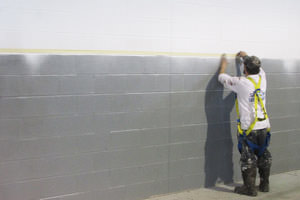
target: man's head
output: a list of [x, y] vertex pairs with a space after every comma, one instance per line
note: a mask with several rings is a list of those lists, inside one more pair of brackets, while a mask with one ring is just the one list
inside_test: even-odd
[[258, 57], [254, 56], [245, 56], [243, 59], [244, 66], [244, 70], [245, 72], [243, 73], [248, 73], [246, 74], [251, 75], [258, 74], [260, 70], [261, 64], [261, 62]]

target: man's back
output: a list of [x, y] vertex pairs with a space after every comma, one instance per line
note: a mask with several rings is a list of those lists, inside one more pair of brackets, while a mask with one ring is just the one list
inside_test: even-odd
[[[266, 91], [267, 87], [266, 76], [264, 70], [260, 67], [260, 72], [255, 75], [248, 75], [247, 77], [241, 76], [243, 77], [233, 77], [227, 74], [223, 73], [219, 75], [219, 80], [224, 86], [224, 87], [233, 91], [237, 94], [237, 97], [239, 106], [241, 125], [243, 130], [247, 130], [252, 122], [254, 121], [255, 117], [254, 101], [254, 97], [255, 85], [247, 78], [249, 77], [254, 80], [257, 85], [261, 76], [260, 90], [259, 95], [262, 99], [265, 106], [266, 98]], [[256, 130], [265, 128], [270, 127], [269, 119], [257, 122], [252, 130]], [[264, 118], [264, 114], [261, 107], [262, 106], [258, 106], [257, 115], [258, 118]]]

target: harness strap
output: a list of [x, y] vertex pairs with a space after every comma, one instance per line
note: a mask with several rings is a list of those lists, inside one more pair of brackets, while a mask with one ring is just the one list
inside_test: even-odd
[[[270, 139], [271, 135], [270, 132], [270, 128], [267, 129], [267, 135], [266, 140], [264, 145], [260, 146], [259, 146], [248, 140], [246, 136], [248, 136], [253, 129], [257, 121], [262, 121], [268, 119], [268, 116], [262, 99], [259, 93], [261, 91], [260, 87], [261, 83], [261, 76], [259, 76], [259, 80], [257, 84], [256, 84], [254, 80], [250, 77], [246, 78], [249, 80], [254, 84], [255, 90], [253, 94], [254, 96], [254, 100], [255, 116], [254, 120], [251, 124], [247, 130], [242, 130], [241, 126], [239, 110], [237, 96], [236, 97], [235, 105], [238, 118], [237, 121], [238, 132], [240, 133], [239, 139], [238, 146], [239, 151], [241, 152], [242, 146], [242, 141], [245, 140], [245, 141], [251, 149], [253, 151], [257, 149], [258, 150], [259, 150], [258, 156], [261, 156], [269, 144]], [[264, 118], [258, 118], [257, 115], [258, 102], [259, 102], [261, 107], [264, 114]]]
[[[253, 94], [254, 96], [254, 100], [255, 116], [254, 120], [246, 131], [246, 135], [250, 135], [249, 134], [253, 129], [257, 121], [262, 121], [267, 119], [268, 117], [267, 113], [262, 100], [259, 94], [260, 90], [261, 91], [260, 87], [261, 83], [261, 76], [259, 76], [259, 80], [257, 84], [256, 84], [254, 80], [250, 77], [246, 78], [252, 82], [255, 88], [255, 90]], [[237, 122], [238, 130], [240, 134], [243, 134], [244, 132], [241, 127], [240, 117], [237, 95], [235, 103], [237, 115], [238, 117]], [[257, 115], [258, 102], [259, 102], [261, 107], [264, 114], [264, 118], [258, 118]]]
[[238, 144], [238, 149], [241, 154], [242, 151], [242, 145], [244, 141], [245, 141], [250, 148], [253, 152], [256, 150], [258, 150], [258, 156], [261, 156], [264, 152], [265, 150], [269, 145], [271, 137], [270, 129], [268, 128], [267, 136], [265, 142], [262, 146], [260, 146], [256, 144], [255, 144], [248, 139], [247, 138], [245, 134], [239, 135]]

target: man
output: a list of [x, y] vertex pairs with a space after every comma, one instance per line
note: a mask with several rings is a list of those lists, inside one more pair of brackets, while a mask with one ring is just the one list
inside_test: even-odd
[[224, 85], [224, 87], [229, 89], [236, 93], [237, 99], [236, 103], [238, 116], [238, 132], [239, 145], [238, 145], [241, 156], [240, 161], [242, 174], [244, 185], [234, 189], [234, 192], [250, 196], [257, 196], [257, 192], [255, 187], [256, 171], [257, 166], [259, 170], [260, 180], [259, 190], [263, 192], [269, 192], [269, 181], [270, 169], [272, 160], [270, 152], [267, 149], [270, 137], [270, 123], [265, 109], [266, 95], [265, 97], [267, 84], [265, 72], [261, 67], [261, 61], [255, 56], [250, 57], [244, 52], [242, 51], [237, 54], [237, 60], [242, 58], [244, 65], [244, 72], [245, 76], [239, 77], [233, 77], [225, 73], [227, 66], [227, 61], [225, 56], [222, 56], [218, 80]]

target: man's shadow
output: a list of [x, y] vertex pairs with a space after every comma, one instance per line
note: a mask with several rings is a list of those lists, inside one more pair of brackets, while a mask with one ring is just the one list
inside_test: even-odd
[[[213, 187], [219, 182], [226, 184], [233, 183], [233, 161], [232, 157], [233, 153], [233, 144], [231, 132], [231, 123], [230, 114], [235, 104], [235, 95], [232, 91], [223, 99], [224, 88], [222, 84], [218, 82], [219, 69], [210, 80], [206, 88], [205, 101], [205, 109], [207, 121], [207, 137], [205, 145], [205, 187]], [[241, 74], [240, 66], [240, 62], [236, 59], [236, 65], [237, 75], [240, 76]]]

